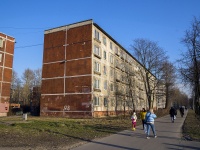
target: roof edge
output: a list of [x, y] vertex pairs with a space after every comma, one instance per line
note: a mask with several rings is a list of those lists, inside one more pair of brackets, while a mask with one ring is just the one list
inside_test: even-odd
[[80, 26], [84, 25], [91, 24], [93, 23], [93, 19], [88, 19], [90, 20], [85, 20], [83, 21], [70, 24], [58, 27], [49, 29], [47, 30], [45, 30], [45, 34], [46, 34], [59, 31], [68, 29]]

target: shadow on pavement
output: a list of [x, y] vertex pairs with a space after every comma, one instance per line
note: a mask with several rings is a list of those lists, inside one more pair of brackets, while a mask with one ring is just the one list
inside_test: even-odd
[[192, 146], [180, 145], [176, 144], [172, 144], [164, 143], [166, 145], [173, 146], [177, 146], [177, 148], [170, 148], [170, 147], [167, 149], [177, 149], [175, 150], [180, 149], [194, 150], [199, 150], [200, 148], [200, 147]]

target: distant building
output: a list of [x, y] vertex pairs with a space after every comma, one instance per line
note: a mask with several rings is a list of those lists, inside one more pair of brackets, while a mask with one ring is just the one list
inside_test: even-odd
[[138, 72], [140, 68], [144, 69], [140, 63], [125, 49], [107, 33], [92, 20], [85, 21], [47, 30], [45, 31], [44, 40], [43, 62], [41, 95], [40, 106], [40, 116], [53, 116], [76, 117], [98, 117], [110, 115], [116, 115], [120, 113], [125, 113], [133, 109], [140, 110], [148, 107], [147, 99], [144, 88], [144, 84], [141, 77]]
[[2, 33], [0, 33], [0, 116], [6, 116], [9, 109], [10, 91], [11, 86], [12, 70], [13, 64], [13, 60], [14, 48], [15, 40], [13, 37], [6, 35]]

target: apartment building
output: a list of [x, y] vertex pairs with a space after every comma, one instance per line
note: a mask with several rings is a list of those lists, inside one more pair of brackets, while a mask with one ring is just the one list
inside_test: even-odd
[[11, 85], [12, 72], [13, 60], [14, 48], [15, 40], [14, 38], [5, 34], [1, 33], [0, 34], [0, 116], [6, 116], [9, 109], [10, 91]]
[[166, 106], [166, 95], [165, 97], [166, 93], [166, 89], [164, 84], [160, 83], [156, 90], [157, 90], [156, 93], [157, 106], [155, 107], [160, 108], [165, 108]]
[[110, 116], [131, 111], [132, 109], [139, 110], [148, 106], [147, 99], [144, 88], [144, 84], [139, 73], [139, 70], [143, 69], [142, 65], [125, 49], [121, 45], [99, 26], [91, 20], [87, 20], [85, 21], [76, 23], [51, 29], [45, 31], [44, 36], [44, 47], [43, 58], [42, 79], [40, 109], [40, 115], [45, 116], [81, 117], [93, 117]]

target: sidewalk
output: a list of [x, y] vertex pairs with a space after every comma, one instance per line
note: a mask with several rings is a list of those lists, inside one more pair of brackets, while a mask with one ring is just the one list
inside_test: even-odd
[[176, 150], [200, 150], [200, 142], [188, 141], [182, 139], [181, 128], [187, 114], [185, 114], [183, 118], [178, 113], [175, 123], [171, 123], [171, 121], [169, 115], [155, 120], [155, 124], [157, 135], [159, 137], [155, 138], [153, 136], [152, 131], [150, 131], [150, 139], [146, 139], [146, 135], [145, 134], [143, 129], [142, 131], [142, 125], [138, 126], [137, 127], [135, 131], [127, 130], [118, 133], [101, 139], [99, 140], [95, 140], [89, 143], [83, 145], [79, 147], [72, 149], [75, 150], [94, 150], [92, 149], [99, 150], [156, 150], [165, 150], [169, 149]]

